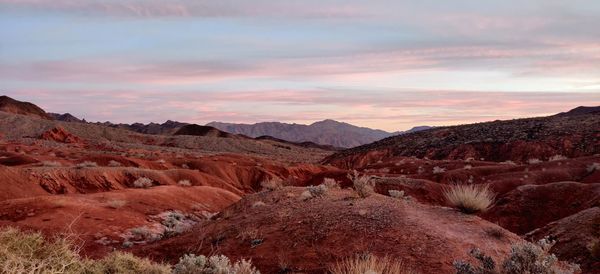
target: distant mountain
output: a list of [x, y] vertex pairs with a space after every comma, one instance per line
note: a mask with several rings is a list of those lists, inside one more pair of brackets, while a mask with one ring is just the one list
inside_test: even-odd
[[28, 102], [24, 102], [13, 99], [7, 96], [0, 96], [0, 111], [11, 113], [18, 114], [40, 118], [50, 120], [53, 118], [42, 109], [34, 104]]
[[178, 131], [181, 128], [190, 124], [186, 123], [183, 123], [175, 121], [168, 120], [162, 124], [154, 123], [144, 124], [140, 123], [128, 124], [113, 124], [110, 126], [114, 127], [126, 129], [145, 134], [162, 135], [171, 135]]
[[203, 126], [195, 124], [191, 124], [180, 127], [173, 135], [186, 135], [199, 136], [216, 137], [229, 138], [236, 137], [236, 135], [222, 131], [210, 126]]
[[52, 117], [54, 120], [68, 122], [76, 122], [85, 123], [86, 121], [84, 119], [82, 120], [74, 116], [69, 113], [62, 114], [56, 113], [48, 113], [48, 115]]
[[307, 142], [311, 142], [322, 145], [326, 145], [345, 148], [353, 147], [373, 142], [394, 135], [394, 133], [362, 127], [358, 127], [353, 125], [328, 119], [308, 125], [273, 122], [266, 122], [254, 124], [237, 124], [216, 122], [212, 122], [206, 125], [211, 126], [221, 130], [235, 134], [241, 134], [252, 137], [268, 136], [296, 143]]

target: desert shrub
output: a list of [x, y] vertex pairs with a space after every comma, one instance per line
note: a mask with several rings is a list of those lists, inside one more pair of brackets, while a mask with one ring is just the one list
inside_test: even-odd
[[372, 180], [371, 182], [372, 177], [367, 175], [360, 176], [356, 170], [354, 170], [348, 177], [352, 180], [354, 189], [361, 198], [365, 198], [371, 195], [374, 191], [374, 188]]
[[188, 164], [185, 163], [181, 165], [181, 168], [185, 169], [189, 169], [190, 168]]
[[527, 161], [529, 164], [537, 164], [543, 162], [539, 159], [535, 158], [532, 158]]
[[404, 193], [405, 195], [404, 191], [393, 190], [389, 190], [388, 192], [389, 196], [395, 198], [399, 199], [404, 198]]
[[276, 178], [271, 178], [273, 179], [266, 180], [262, 182], [261, 183], [261, 187], [266, 190], [271, 191], [277, 190], [282, 188], [283, 184], [281, 180]]
[[600, 170], [600, 163], [593, 163], [587, 166], [587, 170], [588, 172], [592, 172], [596, 170]]
[[568, 158], [562, 155], [553, 155], [555, 156], [551, 156], [549, 159], [549, 161], [557, 161], [564, 160], [568, 159]]
[[339, 189], [340, 187], [339, 183], [334, 179], [330, 178], [324, 178], [323, 181], [323, 185], [324, 185], [329, 189]]
[[549, 253], [550, 248], [556, 243], [545, 238], [538, 241], [537, 245], [529, 242], [515, 244], [511, 246], [511, 251], [508, 257], [504, 259], [501, 265], [497, 267], [493, 259], [483, 253], [478, 249], [474, 249], [470, 251], [470, 255], [478, 260], [480, 266], [474, 266], [467, 262], [458, 260], [453, 262], [458, 274], [520, 274], [524, 273], [539, 274], [557, 274], [578, 273], [580, 270], [578, 265], [566, 263], [560, 264], [555, 255]]
[[130, 253], [116, 251], [111, 253], [102, 259], [94, 262], [88, 269], [88, 271], [81, 273], [92, 273], [96, 274], [105, 273], [137, 273], [160, 274], [164, 274], [171, 273], [171, 269], [169, 265], [158, 264], [144, 258], [140, 258], [135, 256]]
[[70, 240], [66, 238], [58, 238], [53, 241], [47, 241], [40, 233], [34, 232], [33, 233], [25, 232], [15, 228], [3, 228], [0, 232], [0, 273], [78, 273], [84, 270], [86, 265], [78, 255], [78, 247], [72, 244]]
[[105, 259], [95, 261], [83, 259], [78, 253], [79, 248], [70, 237], [58, 237], [53, 240], [46, 239], [38, 232], [24, 232], [14, 228], [8, 227], [0, 230], [0, 273], [81, 273], [92, 274], [115, 273], [146, 273], [161, 274], [171, 273], [169, 266], [152, 263], [148, 260], [139, 258], [127, 253], [117, 252], [109, 254]]
[[119, 162], [114, 160], [110, 160], [108, 164], [109, 167], [119, 167], [123, 165]]
[[315, 186], [308, 186], [307, 189], [313, 197], [320, 197], [324, 196], [327, 192], [328, 191], [328, 187], [326, 185], [322, 184], [321, 185]]
[[435, 166], [433, 169], [433, 174], [440, 174], [445, 172], [447, 170], [444, 168], [440, 168], [442, 167]]
[[183, 180], [179, 180], [177, 184], [180, 186], [188, 187], [192, 185], [190, 181], [190, 180], [185, 179]]
[[361, 254], [338, 262], [329, 268], [330, 273], [335, 274], [369, 274], [373, 273], [380, 274], [402, 274], [415, 273], [399, 261], [386, 257], [380, 258], [370, 254]]
[[157, 163], [162, 164], [166, 164], [166, 161], [164, 159], [160, 159], [156, 161]]
[[209, 257], [203, 256], [204, 255], [197, 256], [193, 254], [185, 254], [180, 258], [178, 263], [174, 267], [173, 274], [261, 274], [251, 263], [251, 261], [243, 259], [232, 263], [229, 258], [223, 255], [217, 255]]
[[517, 164], [513, 161], [509, 160], [502, 162], [499, 164], [511, 165], [515, 165]]
[[152, 186], [153, 186], [153, 182], [151, 179], [144, 177], [141, 177], [136, 180], [133, 184], [135, 188], [148, 188]]
[[42, 166], [47, 167], [62, 167], [62, 164], [60, 162], [54, 161], [43, 161], [42, 164]]
[[454, 185], [446, 189], [443, 194], [450, 205], [457, 208], [465, 213], [472, 213], [486, 211], [490, 207], [494, 200], [495, 194], [490, 190], [488, 185], [476, 185], [470, 184], [468, 185]]
[[468, 164], [464, 166], [464, 169], [466, 170], [470, 170], [474, 167], [472, 165]]
[[256, 201], [258, 202], [253, 203], [252, 207], [255, 208], [257, 207], [261, 207], [266, 205], [265, 203], [261, 201]]
[[128, 203], [124, 200], [110, 200], [106, 202], [106, 205], [107, 207], [115, 209], [120, 208], [127, 204]]
[[85, 161], [83, 162], [82, 162], [76, 165], [77, 168], [96, 167], [99, 165], [95, 162], [89, 161]]

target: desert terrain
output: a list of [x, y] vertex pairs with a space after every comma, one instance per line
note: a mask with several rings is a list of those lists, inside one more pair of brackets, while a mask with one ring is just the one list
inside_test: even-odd
[[[126, 252], [164, 266], [157, 273], [181, 270], [183, 258], [191, 254], [208, 256], [225, 255], [232, 261], [250, 262], [261, 273], [364, 273], [339, 270], [345, 260], [386, 259], [401, 263], [401, 273], [519, 273], [514, 265], [519, 249], [540, 241], [549, 245], [531, 249], [548, 263], [547, 270], [532, 273], [600, 273], [600, 112], [597, 107], [579, 108], [552, 116], [434, 128], [390, 137], [376, 142], [344, 150], [332, 146], [288, 141], [268, 137], [254, 138], [206, 126], [172, 123], [168, 130], [155, 128], [153, 133], [143, 133], [123, 126], [59, 119], [33, 104], [2, 97], [0, 104], [0, 225], [27, 231], [39, 231], [50, 241], [57, 235], [75, 235], [78, 255], [91, 260], [101, 260], [116, 251]], [[489, 193], [489, 204], [480, 207], [454, 203], [448, 195], [461, 185]], [[369, 273], [400, 273], [390, 270]]]

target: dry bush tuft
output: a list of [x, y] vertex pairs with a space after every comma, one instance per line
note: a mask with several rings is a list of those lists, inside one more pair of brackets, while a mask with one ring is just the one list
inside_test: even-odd
[[116, 252], [110, 254], [102, 260], [93, 261], [82, 258], [78, 253], [80, 247], [74, 244], [70, 237], [60, 237], [50, 241], [46, 239], [39, 233], [24, 232], [15, 228], [7, 227], [0, 230], [0, 273], [87, 273], [91, 274], [114, 273], [140, 273], [163, 274], [171, 273], [170, 267], [166, 265], [156, 264], [146, 259], [138, 258], [128, 253]]
[[441, 168], [441, 167], [436, 166], [432, 168], [434, 169], [432, 170], [433, 174], [440, 174], [445, 172], [446, 170], [445, 168]]
[[443, 194], [450, 205], [457, 208], [463, 212], [468, 214], [486, 211], [493, 203], [495, 195], [490, 189], [488, 185], [454, 185], [446, 189]]
[[124, 200], [110, 200], [106, 202], [106, 206], [110, 208], [117, 209], [122, 207], [128, 203]]
[[178, 263], [174, 267], [173, 274], [261, 274], [251, 263], [251, 261], [242, 259], [242, 260], [235, 262], [231, 262], [229, 258], [223, 255], [215, 255], [210, 257], [202, 256], [204, 255], [197, 256], [193, 254], [185, 254], [180, 258]]
[[339, 189], [341, 188], [339, 184], [335, 179], [329, 178], [324, 178], [323, 181], [323, 185], [324, 185], [329, 189]]
[[98, 167], [98, 164], [95, 162], [89, 161], [86, 161], [82, 162], [76, 165], [76, 168], [81, 168], [94, 167]]
[[337, 263], [329, 268], [330, 274], [369, 274], [373, 273], [380, 274], [405, 274], [416, 273], [407, 267], [399, 261], [386, 257], [380, 258], [370, 254], [365, 254], [363, 255], [358, 255], [352, 258], [348, 258]]
[[146, 177], [141, 177], [134, 181], [133, 186], [136, 188], [148, 188], [153, 186], [153, 181], [150, 179]]
[[42, 166], [47, 167], [62, 167], [62, 164], [60, 162], [54, 161], [44, 161], [40, 164], [42, 164]]
[[388, 190], [388, 193], [390, 197], [398, 199], [401, 199], [405, 197], [405, 195], [404, 191], [394, 190]]
[[533, 159], [529, 159], [528, 162], [527, 160], [528, 164], [538, 164], [542, 162], [541, 160], [536, 158], [531, 158]]
[[593, 172], [597, 170], [600, 170], [600, 163], [593, 163], [587, 166], [587, 171], [589, 172]]
[[367, 175], [360, 176], [356, 170], [355, 170], [350, 174], [347, 177], [351, 179], [353, 183], [353, 187], [357, 193], [361, 198], [365, 198], [371, 195], [374, 191], [374, 188], [372, 180], [371, 182], [372, 177]]
[[183, 180], [179, 180], [177, 184], [180, 186], [187, 187], [192, 186], [191, 182], [190, 181], [190, 180], [185, 179]]
[[559, 154], [552, 156], [549, 158], [549, 161], [559, 161], [568, 159], [568, 158], [562, 155], [557, 155]]
[[508, 257], [497, 267], [493, 259], [476, 248], [470, 251], [470, 255], [479, 261], [480, 266], [475, 266], [466, 261], [456, 260], [453, 264], [458, 274], [520, 274], [524, 273], [547, 274], [565, 274], [580, 273], [579, 265], [567, 263], [560, 263], [555, 255], [549, 253], [551, 247], [556, 243], [545, 238], [538, 241], [537, 245], [529, 242], [514, 244]]
[[280, 179], [276, 178], [274, 178], [261, 182], [261, 187], [266, 190], [271, 191], [277, 190], [282, 188], [283, 187], [283, 183]]

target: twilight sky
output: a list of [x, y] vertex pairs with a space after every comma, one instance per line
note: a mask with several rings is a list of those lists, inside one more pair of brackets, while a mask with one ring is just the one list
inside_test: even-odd
[[264, 121], [308, 123], [328, 118], [390, 131], [403, 130], [419, 125], [445, 125], [553, 114], [581, 105], [600, 105], [600, 2], [596, 0], [505, 0], [499, 1], [463, 0], [448, 1], [430, 0], [411, 1], [305, 0], [301, 1], [267, 0], [0, 0], [0, 92], [16, 99], [31, 101], [52, 112], [68, 112], [91, 121], [136, 122], [163, 122], [167, 119], [199, 123], [217, 121], [250, 123]]

